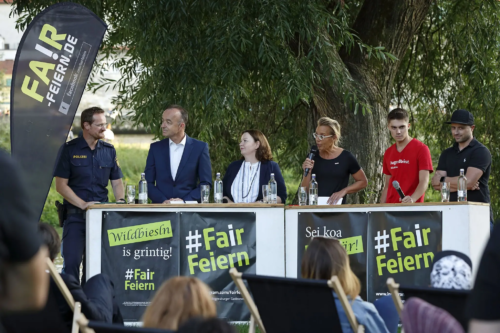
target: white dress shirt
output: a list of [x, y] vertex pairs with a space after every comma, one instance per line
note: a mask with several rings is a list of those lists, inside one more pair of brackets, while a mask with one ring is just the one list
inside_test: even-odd
[[231, 193], [233, 197], [233, 203], [250, 203], [255, 202], [258, 196], [259, 192], [260, 174], [259, 175], [260, 166], [260, 162], [253, 164], [249, 162], [243, 162], [238, 173], [235, 178], [231, 187]]
[[172, 177], [175, 181], [176, 176], [179, 166], [184, 150], [186, 142], [186, 134], [179, 144], [174, 143], [170, 138], [169, 141], [170, 161], [171, 173]]

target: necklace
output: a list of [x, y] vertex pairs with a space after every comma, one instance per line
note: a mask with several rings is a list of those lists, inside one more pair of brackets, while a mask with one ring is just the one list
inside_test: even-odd
[[[241, 190], [242, 192], [242, 199], [243, 199], [247, 198], [252, 189], [253, 184], [257, 174], [260, 168], [260, 162], [258, 162], [258, 165], [253, 177], [249, 186], [249, 187], [248, 191], [246, 195], [243, 195], [244, 191], [243, 189], [244, 185], [245, 177], [245, 162], [243, 162], [242, 167], [243, 167], [242, 184]], [[251, 167], [251, 164], [250, 165]]]

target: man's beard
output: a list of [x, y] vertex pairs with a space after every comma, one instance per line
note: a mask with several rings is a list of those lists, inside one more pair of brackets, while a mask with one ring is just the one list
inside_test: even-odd
[[456, 139], [457, 144], [458, 143], [462, 143], [468, 141], [472, 136], [472, 134], [467, 134], [469, 135], [463, 135], [462, 138], [458, 139]]

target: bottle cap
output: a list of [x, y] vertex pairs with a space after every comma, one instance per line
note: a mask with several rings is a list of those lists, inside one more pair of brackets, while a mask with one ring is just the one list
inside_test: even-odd
[[464, 170], [465, 169], [460, 169], [460, 172], [463, 172]]
[[141, 173], [141, 176], [145, 176], [145, 173]]
[[219, 171], [218, 173], [216, 173], [217, 176], [221, 176], [220, 175]]
[[312, 177], [315, 177], [317, 175], [313, 174], [312, 173]]
[[271, 176], [274, 176], [274, 173], [271, 173]]

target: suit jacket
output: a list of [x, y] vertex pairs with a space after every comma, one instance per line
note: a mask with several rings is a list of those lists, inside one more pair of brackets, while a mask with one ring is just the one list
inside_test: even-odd
[[[260, 166], [259, 187], [259, 193], [256, 201], [262, 200], [263, 197], [262, 192], [262, 185], [265, 185], [269, 183], [271, 173], [275, 173], [275, 179], [277, 183], [277, 195], [280, 197], [283, 204], [286, 202], [287, 194], [286, 186], [282, 175], [279, 167], [277, 163], [272, 161], [262, 161]], [[228, 167], [224, 176], [223, 183], [223, 195], [228, 197], [229, 199], [233, 201], [231, 190], [232, 185], [244, 161], [243, 159], [236, 161], [231, 163]]]
[[207, 143], [191, 138], [186, 135], [186, 142], [175, 180], [173, 180], [171, 173], [169, 139], [164, 139], [158, 142], [151, 144], [147, 159], [145, 170], [146, 178], [148, 185], [148, 195], [153, 203], [161, 203], [169, 199], [176, 198], [180, 198], [184, 200], [195, 200], [199, 202], [201, 198], [200, 185], [212, 185], [211, 165], [208, 147]]

